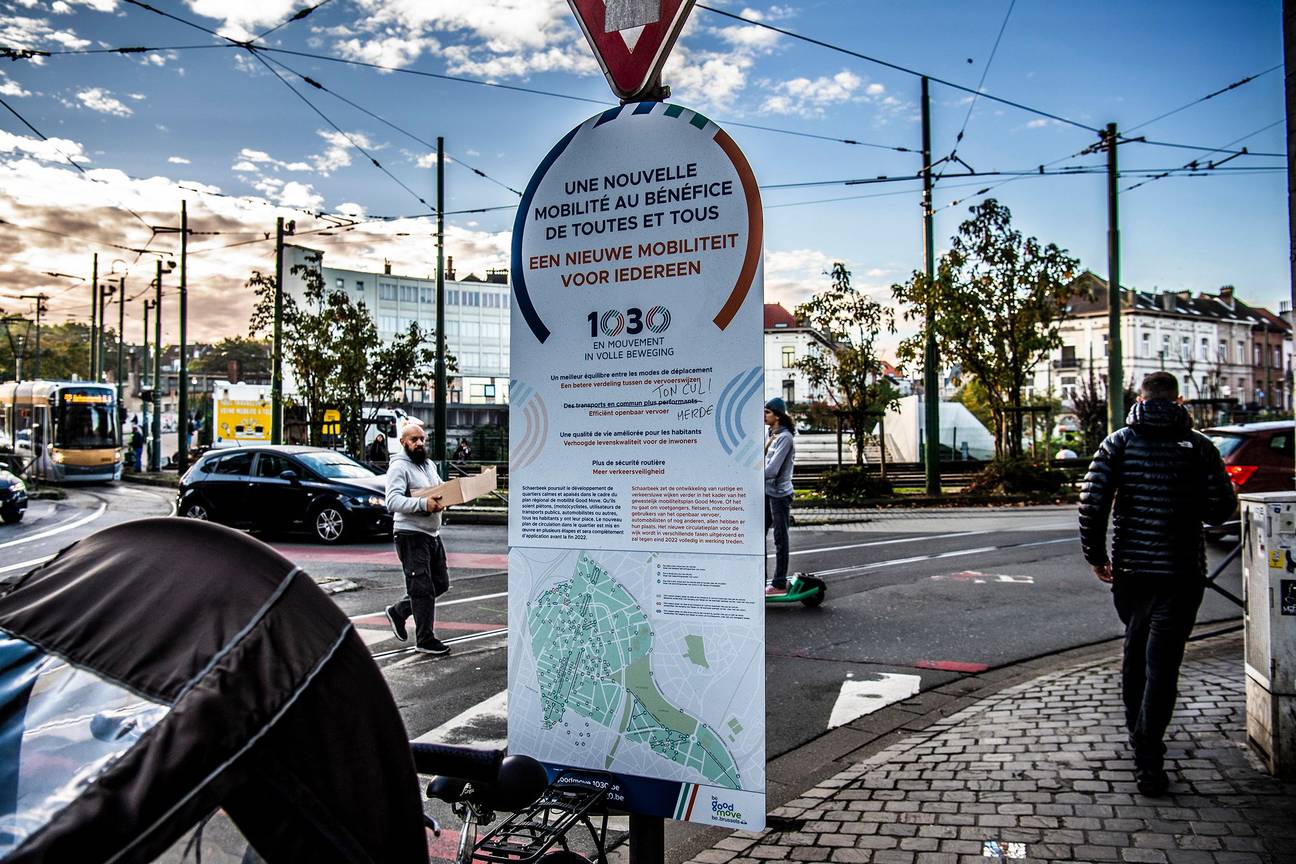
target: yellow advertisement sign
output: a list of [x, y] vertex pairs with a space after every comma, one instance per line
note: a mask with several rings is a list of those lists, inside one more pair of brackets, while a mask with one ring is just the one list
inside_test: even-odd
[[259, 400], [220, 400], [218, 404], [218, 415], [216, 423], [216, 435], [220, 440], [244, 443], [269, 443], [270, 439], [272, 419], [271, 402]]

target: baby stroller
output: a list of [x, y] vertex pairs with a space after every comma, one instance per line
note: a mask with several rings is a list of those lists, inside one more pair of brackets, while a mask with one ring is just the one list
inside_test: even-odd
[[0, 591], [0, 860], [7, 862], [148, 862], [182, 840], [219, 807], [266, 862], [427, 862], [427, 846], [419, 784], [405, 728], [384, 680], [349, 621], [303, 572], [270, 548], [237, 532], [206, 522], [154, 519], [120, 524], [85, 539]]

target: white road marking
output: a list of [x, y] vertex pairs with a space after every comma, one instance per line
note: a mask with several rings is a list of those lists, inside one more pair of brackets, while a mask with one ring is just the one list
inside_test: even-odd
[[849, 678], [843, 682], [828, 722], [828, 729], [839, 727], [888, 705], [910, 697], [918, 693], [921, 685], [921, 675], [890, 673], [879, 673], [864, 680]]
[[956, 550], [935, 554], [896, 559], [827, 570], [816, 571], [816, 576], [831, 575], [843, 575], [898, 565], [978, 554], [993, 551], [1015, 549], [1061, 543], [1078, 542], [1078, 538], [1065, 538], [1061, 539], [1020, 544], [1011, 544], [1000, 546], [990, 546], [961, 550]]
[[62, 523], [50, 529], [0, 544], [0, 548], [4, 548], [40, 540], [68, 531], [97, 519], [103, 515], [107, 508], [107, 504], [101, 504], [95, 512], [82, 518], [69, 522]]
[[25, 570], [53, 559], [55, 555], [49, 555], [43, 557], [0, 567], [0, 573], [10, 572], [16, 570]]
[[[498, 592], [484, 595], [477, 595], [459, 598], [452, 600], [438, 600], [436, 604], [437, 608], [489, 599], [495, 599], [507, 596], [507, 592]], [[355, 621], [365, 618], [369, 618], [377, 616], [381, 616], [385, 614], [385, 608], [377, 612], [366, 613], [350, 616], [350, 620]]]
[[[837, 546], [793, 550], [788, 554], [792, 556], [805, 555], [862, 548], [955, 538], [990, 533], [986, 531], [968, 531], [961, 532], [892, 539]], [[770, 553], [766, 558], [775, 558], [774, 553]]]
[[507, 689], [493, 695], [462, 712], [439, 726], [424, 733], [413, 739], [415, 742], [460, 743], [470, 739], [474, 747], [494, 749], [504, 749], [507, 744], [506, 739], [485, 739], [469, 735], [466, 739], [463, 733], [473, 727], [492, 722], [504, 726], [507, 721]]

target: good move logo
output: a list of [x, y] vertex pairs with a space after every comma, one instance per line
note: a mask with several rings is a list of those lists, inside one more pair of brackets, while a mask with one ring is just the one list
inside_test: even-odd
[[711, 795], [711, 807], [713, 819], [717, 822], [745, 825], [746, 821], [741, 813], [732, 802], [721, 801], [717, 796]]

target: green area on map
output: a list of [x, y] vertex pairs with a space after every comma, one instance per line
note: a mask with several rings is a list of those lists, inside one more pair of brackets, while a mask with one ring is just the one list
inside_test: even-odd
[[685, 639], [687, 651], [686, 655], [694, 664], [703, 668], [709, 668], [709, 664], [706, 659], [704, 640], [701, 636], [693, 635], [687, 635]]
[[[734, 759], [712, 728], [670, 703], [655, 685], [652, 668], [653, 635], [649, 622], [634, 597], [586, 554], [579, 556], [571, 580], [559, 582], [528, 605], [527, 623], [542, 702], [544, 728], [553, 729], [569, 710], [620, 733], [612, 752], [624, 741], [647, 745], [662, 757], [698, 771], [710, 784], [740, 789], [740, 778]], [[701, 638], [688, 636], [688, 658], [700, 666], [707, 667]]]

